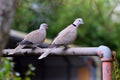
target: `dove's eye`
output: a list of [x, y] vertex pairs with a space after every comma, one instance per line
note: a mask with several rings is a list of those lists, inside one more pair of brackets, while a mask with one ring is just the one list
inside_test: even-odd
[[81, 22], [81, 20], [77, 20], [80, 22]]

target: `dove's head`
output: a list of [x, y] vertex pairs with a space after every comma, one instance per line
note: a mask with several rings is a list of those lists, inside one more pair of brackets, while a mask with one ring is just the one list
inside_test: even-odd
[[85, 24], [84, 23], [82, 18], [77, 18], [73, 23], [73, 25], [77, 27], [81, 24]]
[[40, 25], [40, 29], [47, 29], [48, 27], [49, 26], [45, 23], [43, 23]]

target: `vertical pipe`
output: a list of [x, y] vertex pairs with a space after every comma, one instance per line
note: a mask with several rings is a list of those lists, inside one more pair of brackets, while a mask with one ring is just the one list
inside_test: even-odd
[[102, 59], [102, 80], [112, 80], [112, 59], [104, 59], [106, 58]]
[[97, 55], [101, 57], [102, 65], [102, 80], [112, 80], [112, 62], [113, 58], [112, 60], [112, 54], [110, 49], [106, 46], [100, 46], [98, 49], [97, 53], [98, 52], [97, 54], [99, 54]]

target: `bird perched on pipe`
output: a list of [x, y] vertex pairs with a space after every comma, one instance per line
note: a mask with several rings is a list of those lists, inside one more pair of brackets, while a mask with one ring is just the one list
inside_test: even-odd
[[67, 47], [68, 49], [68, 45], [72, 43], [76, 38], [77, 34], [77, 29], [80, 24], [84, 24], [83, 20], [81, 19], [83, 18], [77, 18], [74, 22], [61, 31], [55, 39], [53, 40], [48, 48], [50, 48], [52, 49], [48, 49], [37, 59], [41, 59], [45, 57], [51, 53], [49, 52], [53, 49], [52, 48], [56, 48], [60, 46], [64, 46], [66, 50]]
[[19, 50], [27, 46], [37, 47], [37, 45], [39, 45], [43, 43], [46, 37], [46, 30], [48, 27], [49, 26], [45, 23], [42, 23], [39, 28], [39, 29], [33, 31], [26, 35], [25, 37], [14, 50], [14, 51], [8, 54], [13, 54]]

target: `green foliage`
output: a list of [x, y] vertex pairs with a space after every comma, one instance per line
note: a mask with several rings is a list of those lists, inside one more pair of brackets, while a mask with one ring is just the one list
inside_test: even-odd
[[57, 34], [60, 31], [75, 20], [76, 18], [81, 17], [83, 18], [85, 24], [80, 26], [78, 30], [78, 34], [77, 39], [75, 42], [75, 44], [82, 46], [94, 46], [105, 45], [109, 46], [112, 50], [116, 50], [120, 52], [120, 48], [119, 50], [120, 44], [119, 46], [120, 42], [119, 33], [120, 35], [119, 29], [120, 31], [119, 24], [120, 26], [119, 20], [116, 20], [120, 18], [112, 19], [115, 16], [120, 17], [120, 13], [116, 11], [115, 10], [118, 5], [118, 0], [113, 0], [115, 1], [109, 0], [88, 0], [90, 1], [84, 0], [75, 0], [77, 1], [71, 0], [28, 0], [22, 0], [20, 1], [20, 5], [21, 6], [17, 7], [15, 18], [13, 25], [13, 29], [20, 30], [20, 31], [29, 32], [40, 27], [38, 26], [45, 21], [49, 26], [47, 37], [53, 39]]
[[29, 9], [31, 8], [29, 8], [27, 3], [21, 2], [21, 4], [19, 4], [23, 7], [19, 7], [16, 9], [15, 22], [13, 24], [13, 28], [21, 31], [26, 32], [31, 28], [30, 25], [31, 25], [33, 20], [35, 19], [35, 15], [33, 11], [31, 10]]
[[14, 76], [12, 72], [13, 63], [9, 61], [11, 60], [4, 58], [1, 59], [4, 61], [2, 65], [0, 67], [0, 80], [8, 80], [13, 79]]
[[[22, 80], [20, 76], [20, 73], [13, 71], [13, 69], [14, 65], [13, 67], [14, 63], [10, 61], [12, 61], [12, 58], [2, 58], [3, 62], [1, 66], [0, 67], [0, 80]], [[30, 80], [32, 79], [28, 76], [33, 76], [36, 74], [34, 73], [35, 67], [31, 64], [29, 64], [28, 67], [28, 69], [26, 73], [25, 74], [25, 79], [23, 80]]]

